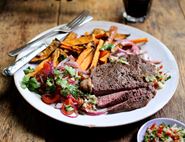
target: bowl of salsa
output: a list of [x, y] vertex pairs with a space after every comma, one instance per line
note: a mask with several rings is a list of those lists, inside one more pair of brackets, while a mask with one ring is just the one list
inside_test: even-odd
[[142, 125], [138, 132], [137, 137], [137, 141], [140, 142], [185, 142], [185, 125], [184, 123], [174, 119], [170, 118], [157, 118], [149, 121]]

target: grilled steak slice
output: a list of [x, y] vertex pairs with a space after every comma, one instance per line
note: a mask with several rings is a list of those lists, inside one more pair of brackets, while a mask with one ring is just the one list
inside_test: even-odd
[[149, 85], [148, 84], [144, 79], [144, 76], [148, 75], [146, 74], [151, 74], [155, 73], [155, 66], [152, 65], [148, 63], [142, 59], [138, 56], [137, 56], [132, 55], [127, 57], [127, 61], [129, 62], [129, 65], [127, 65], [120, 63], [110, 63], [102, 65], [96, 67], [91, 74], [92, 81], [93, 87], [93, 92], [96, 96], [100, 96], [113, 93], [122, 91], [136, 89], [141, 88], [145, 88]]
[[95, 95], [98, 96], [98, 100], [97, 107], [102, 108], [107, 108], [108, 112], [111, 113], [123, 111], [127, 111], [143, 107], [154, 97], [156, 93], [155, 89], [150, 83], [146, 82], [145, 77], [149, 75], [155, 75], [156, 71], [156, 70], [155, 66], [144, 60], [138, 56], [136, 55], [130, 55], [126, 57], [129, 64], [128, 65], [120, 63], [109, 63], [102, 65], [98, 66], [93, 70], [91, 74], [92, 90]]
[[[149, 86], [150, 87], [144, 88], [135, 89], [131, 90], [118, 92], [111, 94], [99, 97], [98, 96], [98, 100], [97, 107], [101, 108], [110, 107], [117, 104], [124, 102], [128, 102], [128, 100], [137, 100], [137, 98], [145, 97], [149, 99], [150, 100], [155, 94], [155, 89], [153, 87]], [[126, 106], [124, 106], [123, 110], [129, 109], [131, 105], [137, 105], [135, 104], [130, 104], [129, 108]], [[138, 103], [137, 101], [134, 103]]]
[[156, 70], [155, 66], [148, 62], [142, 59], [140, 56], [136, 55], [129, 55], [127, 58], [127, 60], [131, 66], [130, 65], [131, 70], [137, 70], [138, 73], [143, 76], [143, 75], [145, 76], [150, 75], [154, 75], [156, 74]]
[[154, 94], [148, 93], [150, 94], [146, 94], [147, 92], [143, 94], [144, 93], [139, 92], [135, 92], [132, 97], [125, 101], [117, 104], [113, 106], [107, 108], [108, 113], [112, 113], [124, 111], [128, 111], [143, 107], [152, 99], [153, 95]]

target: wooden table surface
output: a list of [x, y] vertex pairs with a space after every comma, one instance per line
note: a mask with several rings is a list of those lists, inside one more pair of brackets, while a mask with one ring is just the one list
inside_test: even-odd
[[[153, 2], [150, 14], [148, 18], [144, 23], [130, 24], [131, 26], [136, 27], [151, 34], [163, 42], [171, 51], [175, 57], [179, 66], [180, 75], [180, 79], [178, 87], [173, 97], [167, 105], [161, 110], [151, 117], [136, 123], [124, 126], [109, 128], [86, 128], [65, 124], [52, 119], [39, 112], [28, 104], [20, 95], [14, 84], [13, 78], [9, 78], [5, 77], [0, 74], [0, 141], [5, 142], [39, 142], [45, 141], [49, 142], [66, 141], [77, 141], [112, 142], [123, 142], [136, 141], [136, 135], [139, 128], [144, 122], [152, 118], [159, 117], [170, 117], [185, 122], [185, 0], [153, 0]], [[50, 28], [67, 22], [83, 9], [88, 9], [95, 20], [105, 20], [123, 23], [122, 17], [122, 13], [124, 9], [122, 0], [74, 0], [70, 1], [62, 0], [8, 0], [3, 5], [3, 0], [1, 0], [0, 5], [0, 63], [1, 71], [6, 66], [15, 61], [15, 59], [7, 56], [7, 52], [18, 47], [32, 38], [39, 33]]]

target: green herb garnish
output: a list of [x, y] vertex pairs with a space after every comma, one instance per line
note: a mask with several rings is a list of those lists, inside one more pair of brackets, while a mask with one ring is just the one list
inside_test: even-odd
[[69, 112], [74, 110], [74, 108], [70, 105], [65, 105], [66, 112], [67, 110]]
[[34, 71], [34, 69], [29, 66], [29, 67], [24, 70], [25, 75], [26, 74], [30, 73]]
[[58, 78], [56, 81], [56, 84], [61, 86], [62, 88], [66, 88], [68, 84], [68, 81], [67, 80]]
[[116, 46], [113, 44], [105, 44], [99, 49], [102, 50], [110, 50], [114, 48]]
[[123, 64], [127, 64], [128, 65], [129, 64], [125, 58], [123, 57], [119, 57], [121, 58], [117, 61]]
[[65, 70], [73, 77], [77, 74], [76, 73], [75, 69], [69, 66], [65, 66]]
[[165, 80], [166, 81], [170, 79], [171, 79], [171, 78], [170, 74]]
[[40, 84], [36, 79], [35, 77], [24, 76], [24, 77], [22, 81], [21, 86], [23, 89], [27, 88], [32, 91], [37, 92], [37, 90], [40, 86]]

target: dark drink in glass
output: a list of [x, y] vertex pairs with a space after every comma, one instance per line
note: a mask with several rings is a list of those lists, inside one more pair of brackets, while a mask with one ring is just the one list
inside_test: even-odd
[[143, 22], [146, 17], [151, 5], [152, 0], [123, 0], [125, 8], [125, 11], [123, 15], [126, 20], [132, 22]]

